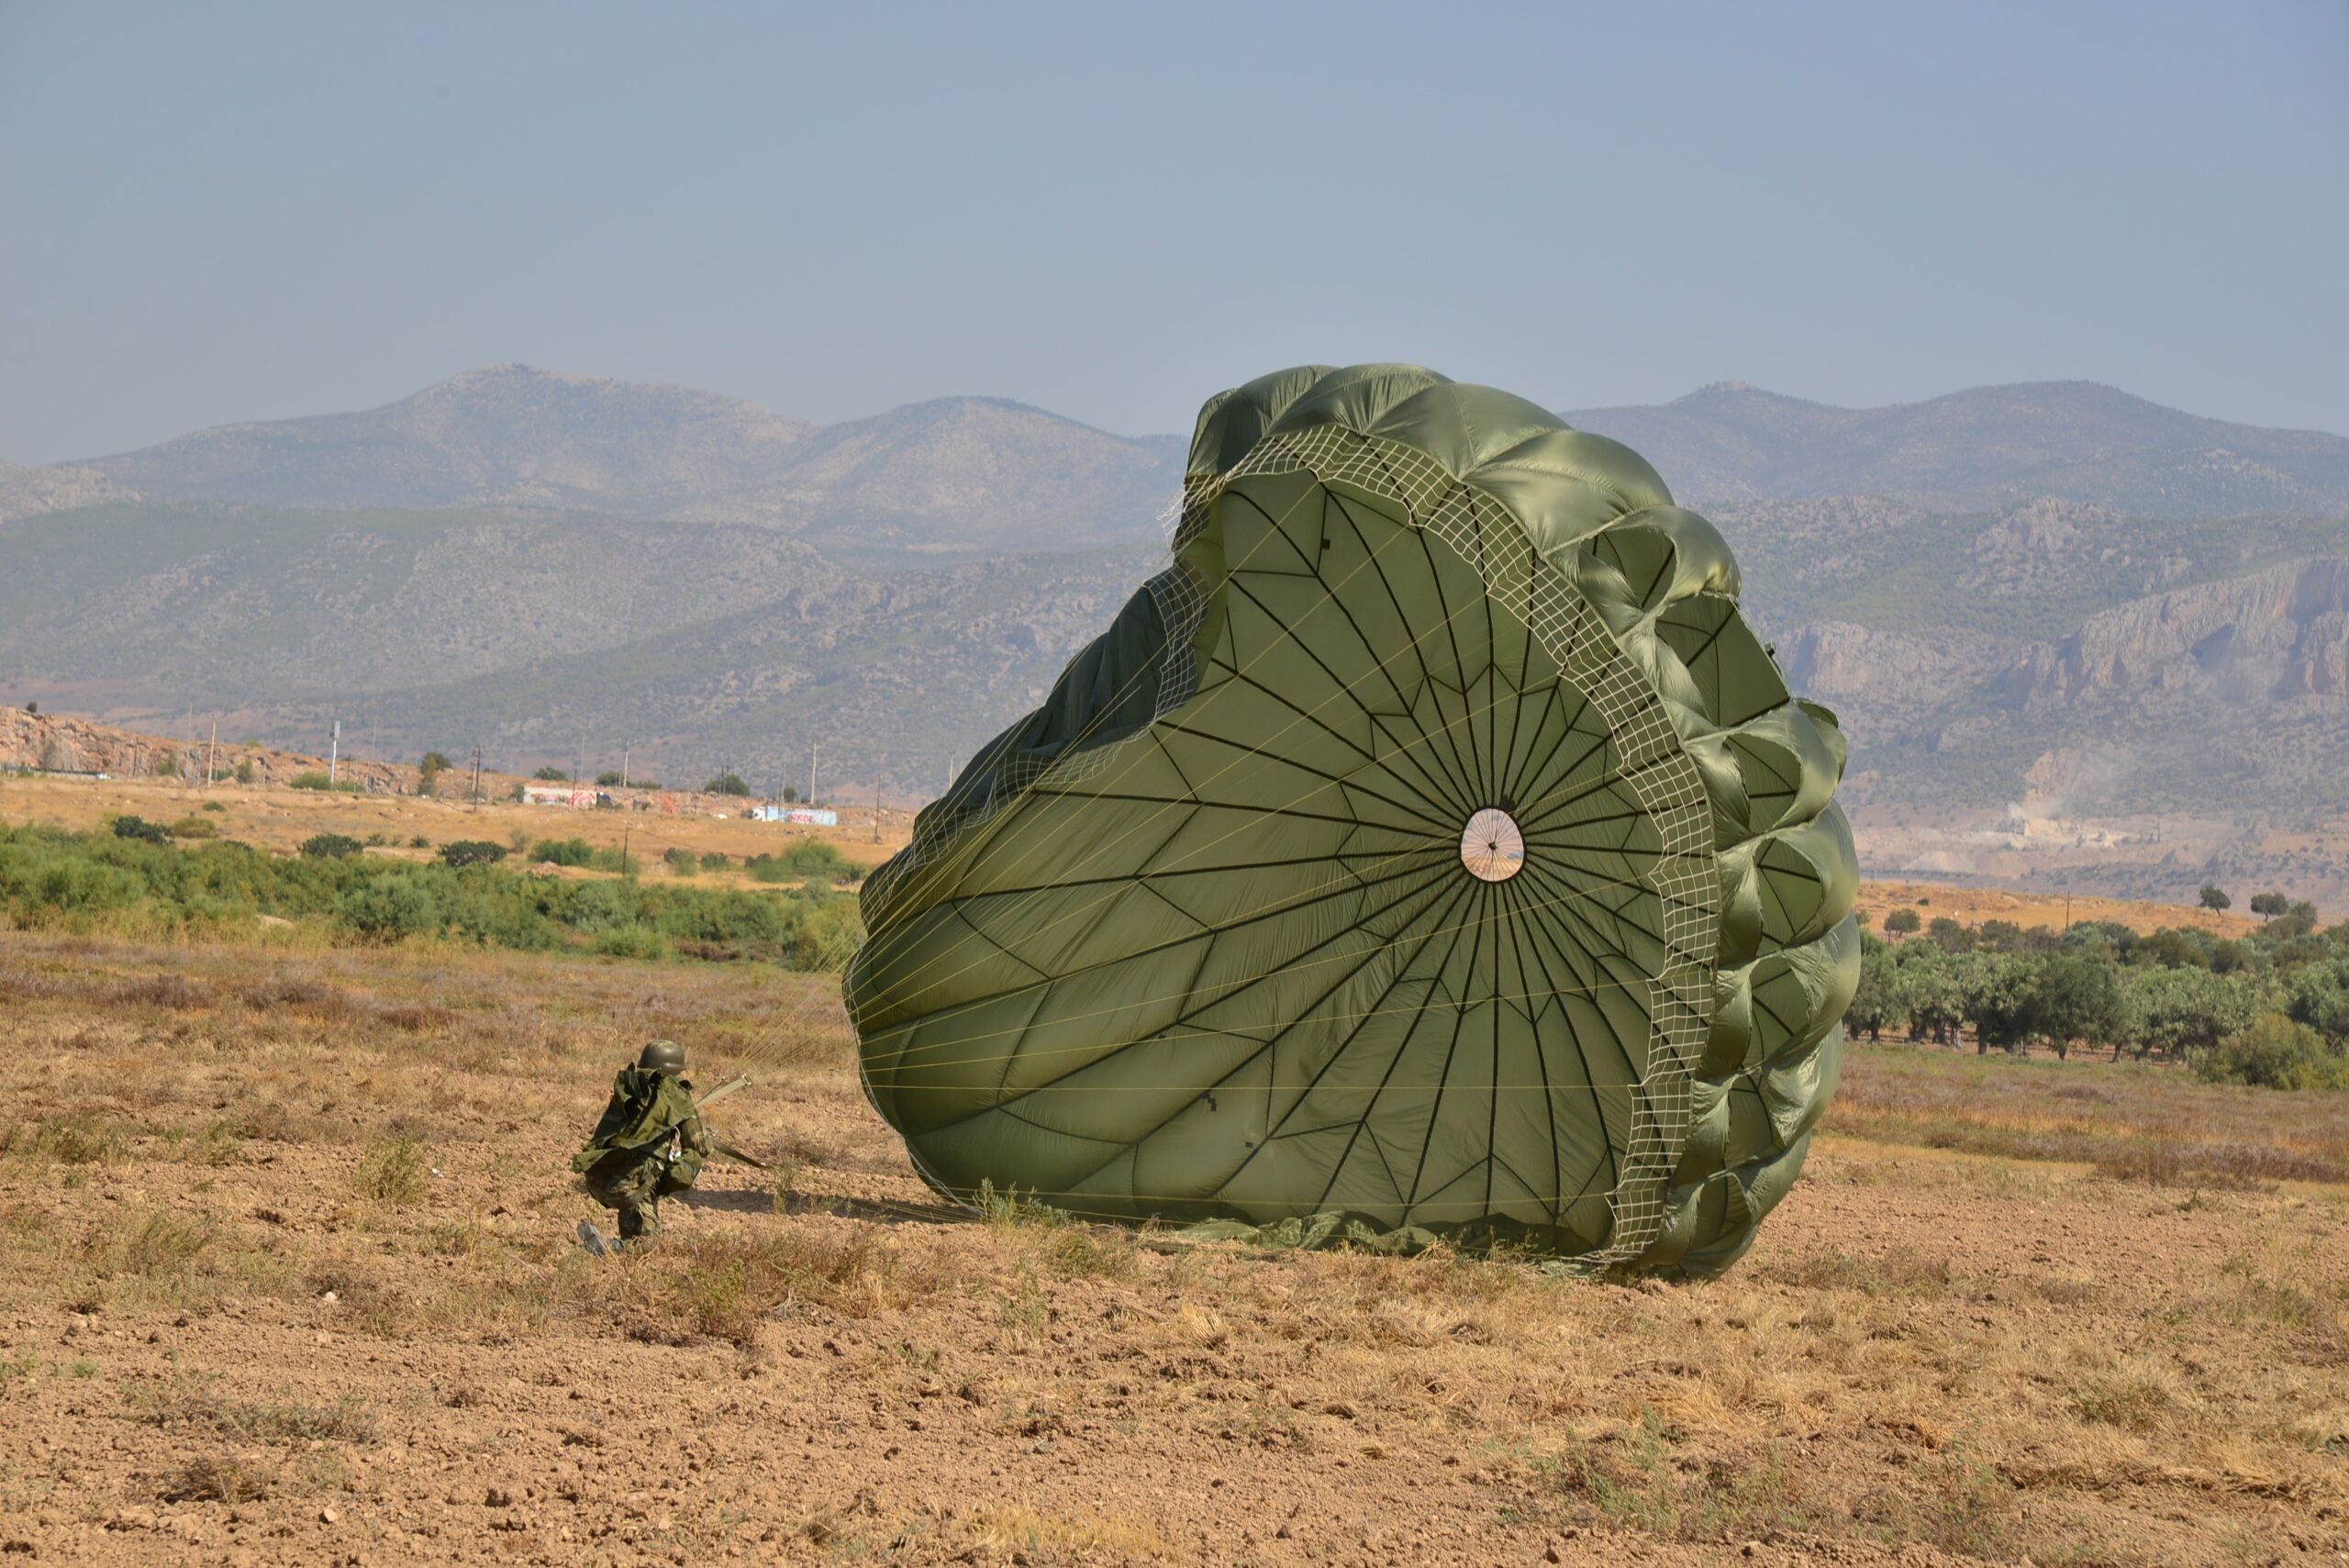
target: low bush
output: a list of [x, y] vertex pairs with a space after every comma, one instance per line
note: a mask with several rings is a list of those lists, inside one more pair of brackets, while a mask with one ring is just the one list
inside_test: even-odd
[[323, 831], [305, 840], [299, 847], [300, 855], [312, 859], [345, 859], [361, 855], [364, 847], [360, 840], [346, 835]]
[[728, 772], [707, 782], [703, 787], [703, 793], [747, 798], [752, 793], [749, 785], [738, 773]]
[[[361, 787], [356, 782], [332, 779], [327, 773], [312, 771], [295, 773], [289, 783], [289, 787], [299, 790], [347, 793], [360, 793]], [[242, 779], [243, 771], [240, 766], [239, 778]]]
[[136, 815], [125, 815], [116, 818], [111, 827], [116, 838], [147, 841], [160, 844], [167, 842], [172, 837], [171, 830], [161, 824], [149, 822]]
[[2349, 1088], [2349, 1061], [2312, 1028], [2276, 1012], [2261, 1014], [2251, 1025], [2193, 1058], [2197, 1073], [2207, 1082], [2237, 1084], [2287, 1090]]
[[503, 860], [508, 852], [505, 846], [487, 840], [455, 840], [442, 846], [440, 851], [441, 862], [453, 868], [480, 864], [494, 864]]
[[594, 862], [596, 850], [585, 839], [574, 837], [567, 840], [540, 840], [534, 843], [529, 851], [529, 858], [533, 862], [569, 867], [587, 867]]

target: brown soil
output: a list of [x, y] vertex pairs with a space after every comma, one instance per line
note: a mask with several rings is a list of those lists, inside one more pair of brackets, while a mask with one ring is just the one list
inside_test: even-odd
[[[35, 1562], [1186, 1563], [2307, 1562], [2349, 1554], [2349, 1190], [2322, 1184], [2162, 1185], [2071, 1165], [1828, 1138], [1752, 1256], [1722, 1282], [1676, 1288], [1552, 1280], [1524, 1263], [1246, 1253], [1006, 1214], [977, 1223], [938, 1207], [855, 1090], [838, 1004], [823, 982], [767, 972], [398, 951], [284, 954], [0, 936], [0, 993], [17, 1119], [0, 1137], [0, 1549]], [[566, 1169], [617, 1062], [656, 1032], [686, 1041], [704, 1084], [745, 1067], [759, 1082], [716, 1114], [722, 1131], [785, 1171], [715, 1166], [649, 1254], [593, 1259], [573, 1239], [595, 1210]], [[2276, 1126], [2329, 1113], [2309, 1096], [2274, 1096]], [[1909, 1076], [1954, 1056], [1861, 1052]]]

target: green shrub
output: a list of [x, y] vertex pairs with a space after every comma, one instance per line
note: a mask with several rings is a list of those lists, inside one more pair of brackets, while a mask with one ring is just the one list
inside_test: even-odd
[[360, 855], [365, 847], [357, 840], [346, 835], [331, 832], [321, 832], [304, 841], [299, 847], [299, 853], [306, 858], [324, 860], [341, 860]]
[[191, 814], [172, 824], [168, 832], [175, 839], [195, 840], [217, 839], [220, 835], [218, 826], [200, 816]]
[[233, 775], [237, 783], [243, 784], [250, 784], [257, 781], [257, 770], [251, 759], [242, 759], [236, 765]]
[[493, 864], [504, 859], [508, 851], [505, 846], [487, 840], [455, 840], [442, 846], [439, 856], [444, 863], [454, 868], [478, 864]]
[[346, 793], [360, 793], [362, 786], [354, 781], [331, 779], [328, 773], [312, 771], [306, 771], [295, 774], [289, 782], [289, 787], [299, 790]]
[[595, 856], [595, 848], [584, 839], [575, 837], [568, 840], [541, 840], [533, 844], [529, 852], [531, 861], [568, 867], [583, 867], [590, 865]]
[[729, 868], [733, 863], [730, 858], [722, 852], [709, 851], [702, 854], [699, 860], [703, 870], [709, 871], [722, 871]]
[[624, 784], [623, 775], [616, 770], [608, 770], [596, 774], [594, 783], [600, 788], [618, 787]]
[[2237, 1084], [2288, 1090], [2349, 1088], [2349, 1062], [2312, 1028], [2271, 1011], [2261, 1015], [2248, 1027], [2197, 1056], [2194, 1064], [2198, 1074], [2207, 1082]]
[[158, 760], [154, 769], [154, 774], [158, 777], [177, 777], [180, 771], [176, 755], [167, 752]]
[[861, 869], [845, 860], [831, 842], [812, 838], [800, 840], [780, 852], [757, 856], [746, 863], [752, 879], [767, 883], [828, 879], [837, 884], [854, 880]]
[[151, 842], [159, 844], [169, 842], [172, 831], [162, 824], [148, 822], [138, 815], [125, 815], [115, 818], [111, 829], [117, 838]]
[[569, 783], [571, 779], [569, 773], [554, 766], [545, 766], [539, 769], [531, 775], [536, 781]]
[[700, 858], [694, 851], [682, 848], [674, 847], [665, 851], [662, 858], [674, 874], [684, 876], [693, 876], [700, 868]]
[[440, 909], [431, 889], [415, 876], [395, 874], [377, 877], [341, 895], [333, 912], [339, 924], [367, 940], [386, 942], [439, 929], [442, 923]]
[[203, 804], [201, 810], [207, 813], [222, 814], [226, 812], [227, 808], [224, 804], [217, 801], [207, 801]]
[[710, 780], [703, 786], [703, 793], [748, 798], [752, 793], [747, 783], [736, 773], [727, 772]]
[[1887, 931], [1904, 935], [1916, 933], [1921, 929], [1922, 919], [1914, 908], [1900, 908], [1889, 912], [1885, 918], [1884, 928]]

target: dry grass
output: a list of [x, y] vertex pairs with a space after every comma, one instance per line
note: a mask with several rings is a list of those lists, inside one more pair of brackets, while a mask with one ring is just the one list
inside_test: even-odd
[[[129, 1496], [295, 1532], [270, 1551], [325, 1559], [364, 1544], [319, 1522], [322, 1497], [421, 1560], [451, 1559], [464, 1531], [706, 1561], [738, 1544], [802, 1561], [1097, 1562], [1539, 1560], [1549, 1542], [1700, 1562], [1754, 1538], [1860, 1563], [1935, 1551], [1989, 1562], [2215, 1562], [2349, 1546], [2334, 1509], [2349, 1504], [2349, 1195], [2279, 1174], [2226, 1189], [2184, 1155], [2173, 1187], [2016, 1154], [2237, 1143], [2273, 1162], [2332, 1159], [2327, 1101], [2212, 1088], [2159, 1071], [1857, 1050], [1830, 1136], [1751, 1258], [1722, 1281], [1678, 1289], [1558, 1280], [1524, 1262], [1337, 1253], [1266, 1258], [1087, 1225], [1007, 1198], [976, 1222], [945, 1223], [860, 1101], [839, 1006], [814, 980], [738, 964], [707, 970], [396, 951], [281, 954], [17, 935], [0, 942], [0, 1046], [51, 1061], [0, 1147], [0, 1318], [39, 1326], [0, 1340], [0, 1394], [28, 1433], [78, 1457], [42, 1485], [97, 1513]], [[655, 1035], [685, 1040], [704, 1083], [747, 1068], [760, 1084], [717, 1113], [729, 1140], [796, 1165], [779, 1207], [774, 1173], [713, 1164], [652, 1251], [594, 1260], [569, 1235], [590, 1207], [564, 1167], [618, 1063]], [[1941, 1118], [1943, 1145], [1860, 1140]], [[672, 1456], [667, 1491], [638, 1473], [653, 1446]]]
[[2111, 1177], [2158, 1184], [2240, 1188], [2284, 1181], [2349, 1183], [2349, 1095], [2319, 1092], [2292, 1093], [2200, 1083], [2180, 1068], [2130, 1062], [2020, 1060], [1931, 1047], [1854, 1045], [1825, 1126], [1855, 1138], [2020, 1159], [2093, 1164]]

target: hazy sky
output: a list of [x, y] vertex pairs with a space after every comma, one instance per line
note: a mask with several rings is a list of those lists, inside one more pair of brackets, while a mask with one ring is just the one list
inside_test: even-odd
[[124, 450], [209, 424], [381, 405], [465, 367], [502, 361], [702, 386], [827, 422], [952, 393], [1006, 395], [1121, 432], [1186, 430], [1201, 397], [1267, 369], [1306, 361], [1412, 360], [1564, 406], [1663, 400], [1725, 377], [1838, 404], [1899, 402], [1999, 381], [2087, 377], [2210, 416], [2349, 432], [2349, 2], [2032, 4], [1018, 6], [126, 5], [0, 3], [0, 459], [42, 462]]

